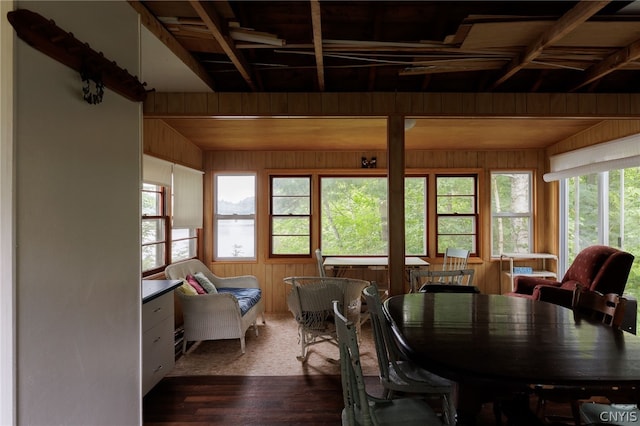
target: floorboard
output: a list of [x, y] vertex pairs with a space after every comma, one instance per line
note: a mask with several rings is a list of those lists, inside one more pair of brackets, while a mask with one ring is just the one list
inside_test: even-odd
[[[343, 405], [340, 376], [308, 375], [306, 376], [200, 376], [166, 377], [146, 395], [143, 401], [143, 426], [168, 426], [187, 425], [191, 426], [214, 425], [258, 425], [262, 426], [281, 425], [340, 425], [340, 415]], [[492, 404], [486, 404], [478, 418], [477, 426], [495, 425]], [[382, 392], [377, 377], [366, 377], [367, 390], [378, 397]], [[568, 414], [567, 408], [560, 406], [550, 408], [560, 414]]]

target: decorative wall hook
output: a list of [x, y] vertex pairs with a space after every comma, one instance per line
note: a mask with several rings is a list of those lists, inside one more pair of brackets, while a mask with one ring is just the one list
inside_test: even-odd
[[[81, 76], [83, 83], [83, 97], [86, 102], [90, 104], [98, 104], [102, 102], [104, 94], [104, 85], [100, 79], [94, 79], [88, 76], [88, 74], [84, 72], [81, 72]], [[94, 91], [92, 91], [92, 81]]]
[[[117, 93], [132, 101], [140, 102], [145, 100], [147, 93], [143, 83], [125, 69], [120, 68], [114, 61], [109, 61], [102, 53], [97, 52], [90, 47], [88, 43], [83, 43], [74, 37], [72, 33], [66, 32], [57, 26], [53, 20], [49, 20], [36, 13], [26, 9], [18, 9], [8, 13], [7, 17], [19, 37], [34, 48], [80, 73], [85, 87], [83, 87], [83, 97], [87, 102], [95, 104], [101, 102], [105, 86]], [[91, 91], [90, 83], [87, 87], [88, 80], [94, 81], [95, 93]]]

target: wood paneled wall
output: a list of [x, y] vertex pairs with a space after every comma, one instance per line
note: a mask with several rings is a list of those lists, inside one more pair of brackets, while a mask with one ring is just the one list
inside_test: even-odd
[[[281, 170], [289, 172], [293, 170], [321, 172], [366, 173], [359, 167], [361, 156], [377, 156], [379, 172], [386, 172], [386, 153], [381, 151], [363, 152], [282, 152], [213, 151], [205, 153], [205, 259], [214, 272], [223, 276], [246, 274], [256, 275], [262, 284], [268, 311], [287, 311], [283, 278], [295, 275], [317, 275], [315, 258], [288, 260], [268, 259], [268, 203], [267, 190], [269, 173]], [[484, 293], [499, 293], [499, 263], [490, 257], [490, 188], [489, 171], [496, 170], [522, 169], [535, 171], [539, 203], [536, 204], [536, 215], [542, 226], [535, 227], [537, 250], [549, 251], [547, 223], [554, 222], [554, 211], [546, 208], [543, 201], [547, 199], [546, 190], [553, 185], [543, 182], [537, 170], [543, 169], [546, 159], [544, 150], [529, 150], [524, 151], [476, 151], [460, 153], [441, 151], [407, 151], [405, 162], [408, 172], [420, 170], [441, 171], [472, 171], [480, 173], [480, 201], [482, 246], [481, 257], [471, 260], [470, 266], [476, 270], [475, 280]], [[213, 209], [212, 192], [213, 172], [255, 171], [258, 176], [258, 260], [254, 262], [212, 262], [212, 243]], [[386, 279], [385, 272], [363, 270], [349, 272], [351, 276], [384, 283]], [[436, 264], [442, 259], [428, 258], [431, 263]]]
[[[144, 113], [147, 118], [225, 115], [261, 115], [266, 116], [311, 115], [387, 116], [397, 114], [422, 116], [541, 117], [592, 117], [621, 119], [560, 142], [545, 150], [481, 151], [412, 151], [406, 153], [405, 164], [408, 169], [478, 169], [481, 174], [480, 210], [483, 218], [481, 225], [482, 244], [481, 257], [470, 264], [476, 271], [476, 281], [485, 293], [499, 292], [499, 263], [490, 258], [489, 170], [530, 169], [535, 171], [535, 251], [555, 252], [558, 240], [557, 183], [544, 183], [541, 176], [548, 168], [549, 155], [639, 132], [637, 121], [627, 119], [640, 117], [640, 94], [452, 93], [150, 93], [144, 104]], [[282, 279], [294, 275], [313, 275], [317, 273], [314, 259], [287, 261], [267, 259], [267, 207], [266, 190], [268, 169], [329, 169], [358, 170], [361, 157], [377, 156], [379, 169], [387, 167], [387, 152], [280, 152], [221, 151], [201, 153], [196, 147], [159, 121], [145, 119], [144, 152], [205, 170], [205, 227], [204, 232], [205, 260], [214, 272], [224, 276], [247, 274], [256, 275], [262, 284], [268, 312], [286, 311], [286, 289]], [[249, 171], [256, 171], [259, 177], [258, 224], [260, 238], [257, 262], [232, 263], [212, 262], [212, 175], [217, 171]], [[362, 271], [360, 277], [381, 282], [385, 279], [382, 272]]]
[[143, 141], [143, 152], [149, 155], [199, 170], [203, 170], [203, 152], [197, 146], [170, 127], [163, 120], [155, 119], [143, 119], [144, 124], [143, 129], [144, 134]]
[[547, 148], [546, 153], [548, 157], [558, 154], [574, 150], [596, 144], [610, 141], [624, 137], [640, 133], [640, 120], [606, 120], [592, 127], [585, 131], [557, 143]]
[[346, 93], [152, 93], [148, 94], [144, 104], [145, 116], [160, 115], [272, 115], [276, 116], [291, 115], [372, 115], [384, 116], [394, 114], [468, 116], [466, 115], [502, 116], [615, 117], [640, 117], [640, 94], [542, 93], [404, 93], [383, 92], [369, 93], [358, 92]]

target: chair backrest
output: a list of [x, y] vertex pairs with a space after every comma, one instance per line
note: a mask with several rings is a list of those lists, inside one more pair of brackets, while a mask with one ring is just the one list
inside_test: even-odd
[[197, 259], [191, 259], [174, 263], [167, 266], [164, 271], [165, 275], [168, 279], [184, 279], [188, 274], [194, 275], [198, 272], [202, 272], [209, 280], [216, 281], [219, 277], [212, 273], [211, 271], [204, 263]]
[[377, 286], [373, 283], [362, 291], [365, 299], [370, 317], [379, 368], [380, 377], [383, 381], [389, 378], [389, 355], [387, 342], [389, 341], [389, 336], [386, 335], [387, 331], [384, 327], [387, 321], [382, 310], [382, 304]]
[[443, 284], [437, 283], [435, 284], [426, 284], [422, 286], [419, 290], [419, 292], [426, 293], [464, 293], [479, 294], [481, 293], [479, 288], [473, 285], [459, 285]]
[[575, 312], [601, 321], [602, 323], [616, 328], [620, 328], [624, 319], [624, 312], [626, 299], [617, 294], [613, 293], [603, 294], [595, 291], [585, 290], [583, 286], [578, 285], [574, 291], [573, 296], [572, 308]]
[[342, 313], [339, 301], [333, 301], [333, 309], [340, 353], [340, 357], [341, 377], [345, 410], [347, 425], [353, 425], [358, 424], [365, 425], [369, 425], [373, 424], [369, 402], [369, 398], [367, 394], [363, 375], [360, 362], [360, 355], [355, 324], [347, 319]]
[[443, 270], [456, 270], [465, 269], [467, 266], [468, 259], [470, 255], [470, 250], [455, 248], [447, 248], [444, 255]]
[[[411, 292], [416, 292], [421, 291], [424, 287], [437, 284], [442, 287], [451, 286], [469, 287], [471, 289], [477, 289], [477, 287], [473, 287], [474, 269], [447, 270], [448, 271], [432, 270], [425, 270], [413, 269], [410, 273], [410, 280]], [[476, 292], [469, 290], [453, 290], [451, 291], [464, 292]]]
[[576, 257], [562, 279], [562, 287], [574, 290], [576, 283], [592, 291], [597, 291], [603, 294], [612, 293], [623, 294], [634, 258], [631, 254], [609, 246], [601, 245], [592, 245], [582, 250]]
[[337, 299], [343, 308], [343, 312], [350, 320], [358, 321], [360, 316], [362, 290], [370, 284], [368, 281], [350, 278], [326, 277], [295, 276], [285, 278], [284, 282], [291, 285], [291, 290], [287, 296], [287, 303], [289, 308], [298, 322], [310, 328], [320, 325], [330, 317], [333, 309], [332, 302]]
[[318, 271], [318, 276], [323, 277], [327, 276], [326, 275], [325, 269], [323, 263], [323, 258], [322, 253], [320, 248], [319, 248], [315, 250], [315, 253]]

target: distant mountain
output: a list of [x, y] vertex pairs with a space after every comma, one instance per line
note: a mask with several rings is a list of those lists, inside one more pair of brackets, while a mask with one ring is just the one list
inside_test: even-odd
[[218, 209], [217, 213], [225, 215], [230, 214], [255, 214], [255, 197], [249, 197], [234, 203], [228, 202], [223, 200], [218, 202]]

